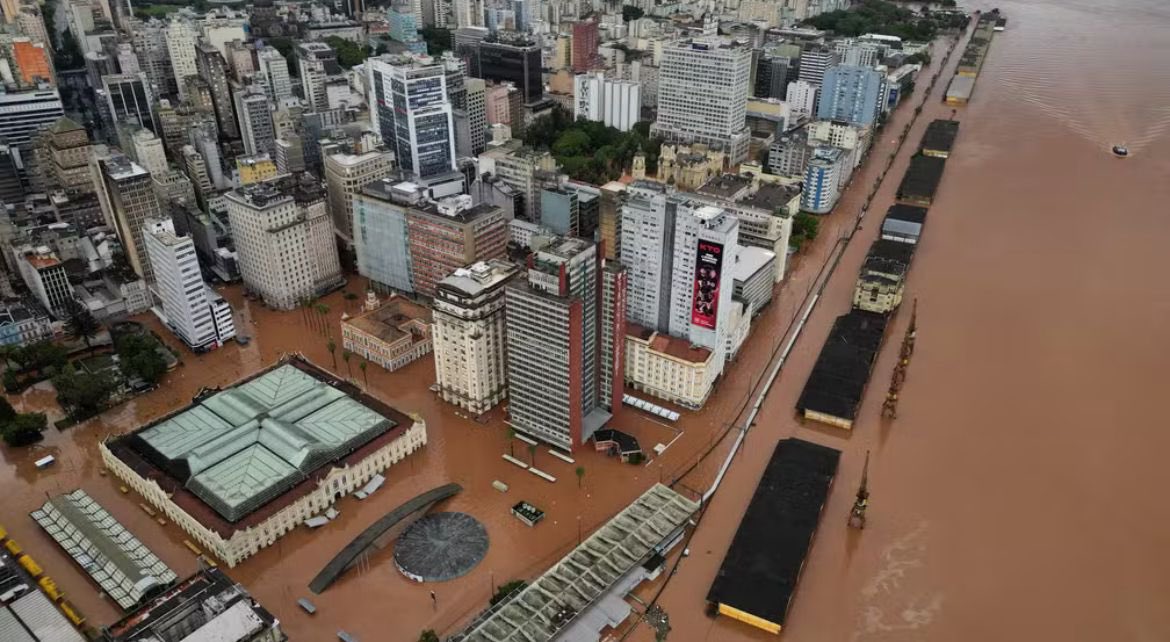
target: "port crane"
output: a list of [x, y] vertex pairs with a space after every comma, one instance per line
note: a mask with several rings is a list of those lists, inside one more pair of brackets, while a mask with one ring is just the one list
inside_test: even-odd
[[893, 419], [897, 417], [897, 405], [899, 394], [906, 377], [906, 371], [914, 351], [917, 327], [916, 321], [917, 315], [917, 298], [913, 304], [911, 319], [900, 349], [899, 359], [892, 374], [890, 386], [882, 407], [882, 417]]
[[848, 519], [848, 525], [853, 528], [864, 529], [866, 520], [866, 513], [868, 506], [868, 501], [869, 493], [867, 485], [869, 454], [867, 449], [865, 462], [862, 477], [857, 494]]

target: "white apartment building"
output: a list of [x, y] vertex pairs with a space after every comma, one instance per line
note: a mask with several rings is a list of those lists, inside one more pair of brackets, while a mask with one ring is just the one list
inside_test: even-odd
[[607, 79], [603, 72], [576, 75], [574, 79], [574, 117], [600, 122], [623, 131], [628, 131], [640, 120], [641, 106], [641, 84], [634, 81]]
[[153, 176], [157, 177], [165, 175], [168, 169], [168, 163], [162, 140], [148, 129], [143, 128], [135, 131], [131, 137], [135, 161]]
[[827, 146], [838, 148], [845, 150], [847, 158], [847, 166], [851, 170], [859, 166], [872, 137], [871, 127], [847, 124], [846, 122], [821, 120], [807, 124], [808, 145], [812, 147]]
[[271, 156], [275, 155], [275, 130], [269, 101], [266, 94], [254, 88], [247, 88], [236, 91], [234, 98], [236, 111], [246, 155], [267, 154]]
[[673, 336], [688, 339], [692, 345], [709, 348], [714, 352], [712, 364], [716, 376], [722, 373], [725, 354], [726, 336], [731, 330], [733, 283], [733, 270], [738, 254], [739, 220], [722, 208], [695, 201], [683, 201], [678, 204], [675, 218], [669, 333]]
[[810, 82], [803, 80], [798, 80], [789, 83], [787, 87], [785, 101], [789, 106], [793, 115], [808, 118], [814, 117], [816, 112], [818, 87]]
[[746, 128], [746, 108], [748, 96], [752, 48], [735, 43], [728, 44], [716, 39], [693, 39], [674, 42], [663, 47], [658, 86], [658, 119], [654, 125], [654, 132], [671, 142], [702, 143], [724, 151], [730, 164], [738, 164], [747, 158], [751, 133]]
[[258, 75], [261, 84], [272, 105], [279, 105], [283, 100], [292, 96], [292, 88], [287, 61], [279, 51], [272, 47], [266, 47], [257, 51]]
[[334, 154], [326, 156], [324, 160], [324, 171], [334, 229], [348, 243], [352, 243], [353, 235], [353, 196], [361, 192], [363, 187], [375, 181], [389, 176], [394, 167], [394, 155], [384, 150], [374, 150], [361, 154]]
[[185, 78], [197, 75], [196, 50], [197, 39], [199, 34], [194, 24], [187, 20], [179, 19], [173, 19], [166, 28], [166, 43], [172, 68], [177, 85], [180, 99], [187, 99]]
[[261, 296], [267, 305], [280, 310], [294, 309], [308, 298], [318, 296], [339, 286], [343, 282], [335, 240], [323, 192], [318, 183], [286, 177], [279, 178], [242, 187], [227, 194], [228, 215], [238, 255], [242, 277], [247, 289]]
[[687, 340], [658, 333], [636, 325], [628, 325], [626, 338], [625, 371], [626, 384], [635, 390], [644, 392], [660, 399], [692, 409], [699, 409], [704, 405], [719, 374], [714, 362], [714, 354], [710, 349], [691, 346]]
[[625, 188], [625, 199], [620, 212], [620, 262], [627, 272], [627, 320], [655, 331], [666, 331], [669, 327], [671, 292], [673, 275], [672, 270], [675, 202], [670, 200], [671, 190], [664, 184], [648, 181], [636, 181]]
[[220, 346], [236, 334], [230, 308], [217, 294], [214, 303], [207, 295], [209, 289], [202, 278], [193, 240], [190, 236], [178, 236], [170, 219], [146, 221], [144, 237], [146, 248], [155, 276], [153, 291], [162, 306], [154, 308], [155, 315], [180, 338], [192, 350], [199, 351]]
[[806, 169], [801, 197], [801, 209], [808, 212], [822, 214], [830, 212], [839, 197], [842, 185], [847, 181], [849, 173], [848, 158], [844, 150], [835, 147], [822, 146], [814, 148]]
[[340, 72], [336, 59], [336, 54], [327, 44], [320, 42], [304, 42], [297, 45], [297, 58], [304, 99], [312, 111], [323, 111], [328, 109], [328, 99], [326, 81], [329, 76]]
[[437, 382], [443, 400], [477, 415], [487, 411], [503, 400], [507, 393], [505, 362], [505, 286], [520, 270], [515, 266], [503, 260], [491, 260], [460, 269], [438, 283], [433, 304], [432, 336]]

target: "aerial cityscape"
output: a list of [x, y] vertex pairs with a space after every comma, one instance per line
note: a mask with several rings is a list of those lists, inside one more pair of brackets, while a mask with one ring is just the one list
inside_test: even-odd
[[1158, 399], [1170, 360], [1166, 246], [1170, 234], [1170, 5], [1160, 0], [678, 0], [139, 0], [0, 0], [0, 642], [494, 642], [1170, 640], [1170, 518], [1156, 492], [1170, 485]]

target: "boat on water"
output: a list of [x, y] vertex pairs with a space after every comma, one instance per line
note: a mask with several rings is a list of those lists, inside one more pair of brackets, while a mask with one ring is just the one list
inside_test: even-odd
[[1114, 145], [1112, 148], [1112, 152], [1115, 156], [1124, 158], [1128, 156], [1128, 150], [1126, 146], [1122, 145]]

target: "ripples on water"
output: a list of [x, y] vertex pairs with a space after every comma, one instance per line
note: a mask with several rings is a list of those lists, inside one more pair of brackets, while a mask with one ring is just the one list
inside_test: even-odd
[[989, 65], [995, 65], [1002, 82], [988, 92], [1003, 93], [1034, 106], [1081, 137], [1105, 147], [1123, 142], [1135, 153], [1170, 133], [1170, 20], [1170, 3], [1163, 0], [1073, 0], [1037, 0], [1029, 2], [993, 3], [1008, 13], [1008, 37], [998, 38]]

